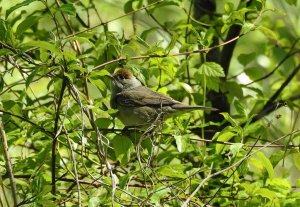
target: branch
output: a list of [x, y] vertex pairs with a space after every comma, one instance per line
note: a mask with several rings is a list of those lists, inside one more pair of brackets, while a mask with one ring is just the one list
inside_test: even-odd
[[34, 59], [28, 54], [27, 53], [13, 47], [12, 47], [9, 45], [1, 41], [0, 42], [0, 49], [3, 48], [10, 50], [12, 52], [17, 55], [21, 55], [19, 56], [25, 61], [29, 63], [30, 64], [37, 65], [39, 64], [36, 64]]
[[[259, 151], [260, 151], [267, 147], [270, 144], [267, 144], [262, 147], [251, 153], [251, 149], [248, 154], [230, 166], [215, 173], [211, 174], [201, 181], [201, 182], [188, 198], [186, 200], [182, 206], [183, 207], [187, 207], [190, 201], [201, 188], [208, 180], [214, 177], [232, 169], [236, 167], [237, 168], [246, 160], [252, 156]], [[296, 130], [286, 135], [282, 136], [270, 143], [271, 144], [276, 143], [281, 140], [294, 134], [299, 132], [300, 130]]]
[[140, 8], [136, 10], [134, 10], [125, 14], [115, 18], [107, 21], [108, 22], [103, 22], [95, 26], [89, 28], [82, 31], [77, 32], [71, 35], [69, 35], [65, 37], [64, 36], [64, 40], [66, 38], [72, 37], [79, 34], [84, 33], [84, 32], [92, 30], [100, 26], [103, 26], [108, 24], [109, 23], [122, 18], [135, 13], [145, 9], [147, 8], [163, 2], [165, 0], [162, 0], [155, 2], [146, 6]]
[[[52, 146], [51, 168], [51, 182], [52, 188], [51, 192], [54, 196], [56, 193], [56, 152], [57, 142], [57, 138], [59, 134], [59, 125], [60, 109], [63, 99], [64, 92], [67, 85], [67, 79], [64, 75], [62, 82], [61, 90], [60, 93], [55, 113], [54, 127], [52, 139], [53, 139]], [[62, 72], [63, 73], [66, 71], [64, 66]]]
[[191, 51], [182, 52], [180, 53], [170, 54], [156, 55], [158, 54], [140, 56], [136, 56], [128, 58], [124, 58], [122, 57], [112, 60], [109, 61], [102, 64], [98, 65], [91, 69], [91, 70], [95, 70], [97, 69], [113, 63], [128, 60], [135, 60], [140, 59], [157, 58], [172, 57], [188, 55], [201, 53], [208, 52], [211, 50], [218, 48], [233, 42], [237, 40], [245, 34], [241, 34], [227, 41], [215, 46], [213, 46], [209, 48], [205, 48], [197, 50]]
[[[230, 61], [232, 58], [233, 52], [235, 48], [236, 44], [236, 42], [232, 42], [231, 44], [227, 44], [223, 49], [221, 53], [220, 60], [220, 65], [223, 67], [225, 75], [225, 79], [227, 77], [229, 69]], [[239, 35], [241, 31], [242, 27], [241, 25], [232, 25], [229, 30], [226, 38], [225, 41], [231, 40], [233, 38]], [[252, 2], [252, 0], [251, 0], [247, 2], [246, 7], [250, 6]], [[243, 1], [240, 1], [240, 5], [238, 7], [243, 4]]]
[[[225, 46], [224, 47], [221, 53], [220, 60], [220, 64], [224, 70], [225, 76], [226, 79], [229, 69], [230, 61], [232, 58], [233, 52], [236, 45], [236, 42], [232, 42], [232, 43]], [[234, 37], [239, 35], [241, 30], [241, 26], [239, 25], [233, 25], [230, 29], [226, 38], [227, 41], [233, 38]]]
[[[295, 51], [293, 52], [291, 51], [294, 47], [294, 45], [293, 45], [290, 51], [289, 53], [288, 51], [288, 53], [276, 66], [271, 72], [267, 74], [262, 77], [255, 80], [247, 84], [244, 85], [247, 86], [259, 81], [266, 79], [276, 72], [283, 63], [289, 58], [298, 53], [300, 53], [300, 50]], [[297, 41], [295, 43], [299, 41], [297, 39]]]
[[50, 131], [49, 131], [35, 123], [23, 117], [4, 110], [0, 109], [0, 112], [6, 114], [10, 115], [11, 116], [15, 117], [24, 121], [39, 129], [42, 132], [48, 135], [49, 136], [53, 136], [53, 133]]
[[290, 82], [295, 75], [297, 74], [300, 69], [300, 63], [297, 67], [296, 66], [290, 75], [289, 75], [285, 81], [281, 86], [275, 93], [267, 102], [261, 111], [253, 118], [252, 122], [253, 122], [257, 121], [263, 117], [276, 109], [281, 106], [285, 105], [285, 103], [284, 101], [280, 101], [276, 103], [275, 102], [275, 101], [279, 96], [284, 89]]
[[14, 206], [17, 206], [17, 190], [15, 181], [13, 171], [12, 164], [8, 150], [8, 146], [5, 132], [3, 128], [2, 117], [0, 117], [0, 137], [3, 148], [3, 151], [6, 165], [8, 174], [9, 175], [11, 190], [12, 195], [14, 204]]

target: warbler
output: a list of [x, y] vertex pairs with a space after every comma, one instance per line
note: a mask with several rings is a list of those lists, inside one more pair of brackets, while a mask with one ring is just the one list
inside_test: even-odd
[[135, 77], [129, 69], [124, 68], [117, 71], [117, 72], [110, 76], [112, 80], [112, 90], [110, 102], [112, 108], [118, 109], [117, 117], [121, 120], [124, 125], [130, 127], [138, 127], [145, 128], [150, 126], [156, 121], [160, 122], [166, 118], [168, 118], [179, 112], [187, 112], [195, 110], [206, 110], [215, 111], [219, 109], [209, 107], [201, 106], [193, 106], [187, 105], [175, 100], [170, 97], [155, 91], [147, 87], [143, 86], [141, 82]]

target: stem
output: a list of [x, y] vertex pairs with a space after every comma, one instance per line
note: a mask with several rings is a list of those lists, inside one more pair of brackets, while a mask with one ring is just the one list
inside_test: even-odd
[[[204, 73], [203, 78], [203, 104], [201, 105], [205, 106], [206, 100], [206, 76]], [[202, 64], [204, 64], [206, 61], [206, 53], [201, 53], [200, 55]], [[205, 156], [206, 152], [206, 144], [207, 143], [203, 142], [202, 151], [203, 156]], [[205, 132], [204, 127], [201, 127], [201, 135], [204, 140], [205, 138]], [[202, 119], [202, 123], [204, 126], [205, 122], [205, 116], [203, 116]]]
[[52, 190], [51, 192], [54, 196], [56, 193], [56, 154], [57, 142], [58, 130], [58, 126], [60, 111], [61, 103], [62, 105], [63, 95], [67, 84], [67, 80], [65, 76], [63, 79], [62, 86], [60, 93], [59, 99], [57, 104], [55, 121], [54, 124], [54, 129], [53, 138], [52, 149], [51, 168], [51, 180]]
[[12, 167], [12, 163], [9, 155], [8, 148], [7, 140], [5, 132], [3, 128], [2, 117], [0, 119], [0, 134], [1, 142], [3, 146], [3, 151], [6, 165], [8, 174], [9, 176], [11, 189], [14, 205], [15, 206], [17, 206], [18, 201], [17, 200], [17, 192], [16, 185], [15, 181]]

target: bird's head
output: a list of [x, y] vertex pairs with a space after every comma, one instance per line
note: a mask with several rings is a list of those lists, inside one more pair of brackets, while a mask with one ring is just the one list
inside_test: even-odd
[[142, 85], [140, 81], [135, 77], [129, 69], [126, 69], [124, 68], [119, 70], [109, 77], [113, 78], [112, 79], [112, 89], [117, 93], [123, 91], [121, 90], [131, 89]]

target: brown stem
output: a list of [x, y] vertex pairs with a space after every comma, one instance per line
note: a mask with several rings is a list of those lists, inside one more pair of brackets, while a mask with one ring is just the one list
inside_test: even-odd
[[8, 146], [5, 132], [3, 128], [2, 117], [0, 117], [0, 137], [3, 148], [2, 150], [3, 150], [6, 166], [10, 181], [11, 191], [13, 199], [14, 205], [15, 206], [17, 206], [17, 190], [14, 176], [13, 171], [12, 164], [8, 150]]

